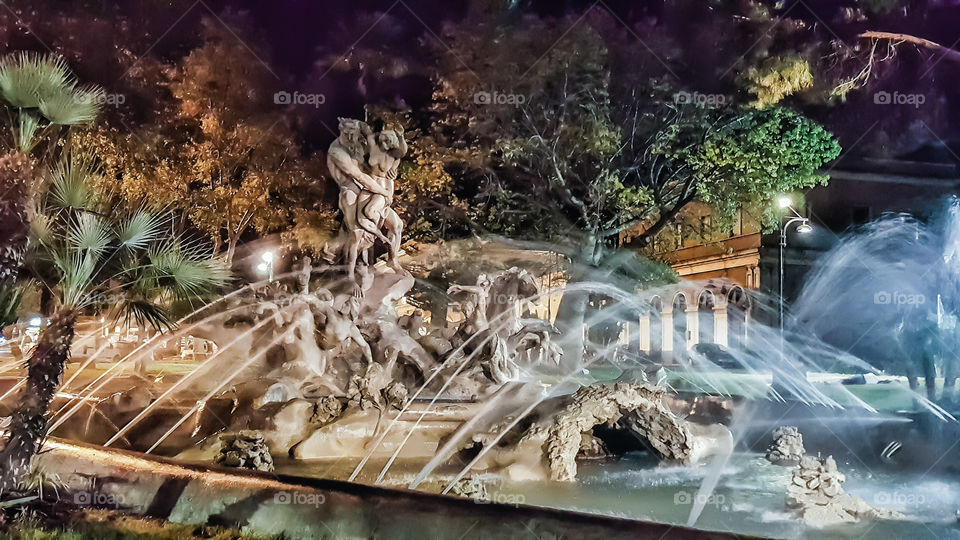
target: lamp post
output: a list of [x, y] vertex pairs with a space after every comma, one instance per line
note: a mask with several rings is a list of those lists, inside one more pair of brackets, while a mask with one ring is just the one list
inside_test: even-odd
[[787, 245], [787, 232], [790, 226], [797, 223], [796, 231], [801, 234], [811, 232], [813, 228], [809, 223], [809, 219], [801, 216], [792, 206], [792, 202], [789, 197], [781, 197], [778, 202], [780, 207], [784, 209], [788, 209], [794, 215], [785, 222], [780, 231], [779, 254], [779, 314], [780, 348], [781, 356], [783, 356], [784, 338], [784, 249]]
[[274, 253], [271, 251], [267, 251], [261, 254], [261, 263], [256, 267], [262, 273], [268, 273], [268, 282], [273, 282], [274, 260]]

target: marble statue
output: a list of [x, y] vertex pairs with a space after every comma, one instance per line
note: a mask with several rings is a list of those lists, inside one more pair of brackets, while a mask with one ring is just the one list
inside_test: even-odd
[[396, 270], [401, 270], [397, 260], [404, 224], [392, 206], [399, 164], [408, 149], [402, 128], [386, 129], [376, 132], [364, 121], [341, 118], [339, 125], [340, 135], [330, 146], [327, 157], [328, 170], [340, 189], [338, 204], [343, 217], [340, 252], [350, 280], [355, 282], [355, 270], [359, 258], [366, 264], [370, 264], [368, 251], [378, 239], [389, 247], [389, 264]]

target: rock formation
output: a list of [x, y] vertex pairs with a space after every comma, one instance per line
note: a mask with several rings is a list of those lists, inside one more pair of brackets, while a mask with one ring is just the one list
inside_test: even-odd
[[838, 471], [836, 463], [832, 456], [822, 459], [808, 456], [801, 459], [792, 477], [792, 482], [788, 490], [788, 506], [793, 507], [807, 524], [818, 527], [828, 526], [848, 522], [855, 522], [861, 519], [902, 519], [903, 515], [895, 511], [873, 507], [855, 495], [844, 493], [842, 486], [846, 477]]
[[214, 459], [215, 463], [230, 467], [244, 468], [265, 471], [274, 471], [274, 463], [262, 433], [253, 430], [224, 434], [219, 437], [220, 447], [219, 452]]
[[513, 448], [494, 452], [484, 465], [491, 467], [499, 464], [512, 479], [527, 479], [546, 477], [559, 481], [573, 481], [577, 473], [576, 459], [584, 444], [584, 434], [590, 435], [594, 427], [605, 424], [625, 431], [666, 461], [689, 465], [702, 461], [705, 457], [732, 450], [732, 435], [723, 425], [702, 426], [688, 422], [674, 415], [660, 402], [665, 390], [655, 385], [618, 383], [612, 386], [584, 386], [565, 399], [557, 409], [534, 422], [519, 440]]
[[489, 499], [489, 495], [485, 483], [474, 476], [469, 476], [460, 480], [454, 484], [450, 491], [450, 494], [471, 499], [475, 501], [484, 501]]
[[792, 426], [783, 426], [774, 431], [773, 436], [773, 441], [766, 453], [766, 459], [772, 463], [779, 465], [783, 465], [794, 466], [799, 464], [805, 453], [803, 445], [803, 439], [797, 428]]

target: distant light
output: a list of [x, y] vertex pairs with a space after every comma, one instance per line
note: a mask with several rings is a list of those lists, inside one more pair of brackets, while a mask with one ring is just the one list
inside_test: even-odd
[[259, 272], [264, 273], [268, 272], [269, 271], [269, 267], [268, 263], [264, 262], [259, 264], [256, 268]]
[[793, 203], [792, 198], [788, 196], [780, 196], [777, 201], [778, 206], [783, 209], [789, 208]]
[[804, 222], [797, 226], [797, 227], [796, 231], [801, 234], [803, 234], [808, 233], [813, 231], [813, 228], [808, 222], [804, 221]]
[[267, 251], [261, 254], [261, 258], [264, 263], [270, 263], [273, 261], [274, 257], [274, 253], [271, 251]]
[[29, 320], [29, 326], [34, 327], [40, 327], [42, 323], [42, 319], [39, 317], [34, 317]]

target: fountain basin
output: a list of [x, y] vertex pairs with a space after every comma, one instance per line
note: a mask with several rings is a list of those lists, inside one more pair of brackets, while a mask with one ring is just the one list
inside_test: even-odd
[[[109, 502], [130, 511], [179, 523], [231, 525], [255, 534], [288, 536], [298, 538], [344, 537], [437, 538], [477, 538], [534, 536], [539, 538], [570, 537], [589, 539], [682, 538], [726, 539], [745, 536], [635, 520], [601, 516], [519, 504], [477, 503], [472, 500], [413, 491], [382, 488], [353, 483], [247, 471], [181, 462], [137, 453], [51, 438], [46, 442], [47, 451], [38, 457], [39, 466], [49, 474], [56, 474], [73, 494], [84, 494], [78, 501]], [[90, 494], [90, 485], [97, 486], [97, 493]]]

